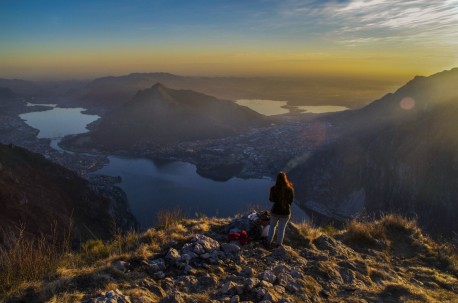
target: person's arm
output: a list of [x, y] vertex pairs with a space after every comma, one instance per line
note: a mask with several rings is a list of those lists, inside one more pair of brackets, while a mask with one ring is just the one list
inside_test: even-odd
[[289, 192], [289, 199], [288, 203], [291, 205], [294, 199], [294, 191], [292, 188]]
[[275, 202], [276, 201], [275, 192], [274, 192], [275, 190], [273, 186], [270, 189], [269, 199], [271, 202]]

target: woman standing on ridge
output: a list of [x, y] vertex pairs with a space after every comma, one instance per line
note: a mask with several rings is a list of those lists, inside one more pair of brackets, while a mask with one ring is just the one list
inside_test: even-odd
[[277, 242], [277, 247], [282, 246], [285, 231], [287, 224], [290, 219], [291, 215], [291, 205], [294, 198], [294, 189], [292, 184], [287, 177], [286, 173], [280, 172], [277, 177], [275, 185], [270, 188], [270, 193], [269, 200], [274, 203], [271, 210], [271, 215], [269, 232], [267, 241], [267, 245], [271, 245], [278, 225]]

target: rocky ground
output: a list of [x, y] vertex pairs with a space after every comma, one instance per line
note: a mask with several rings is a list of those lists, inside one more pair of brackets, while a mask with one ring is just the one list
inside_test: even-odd
[[434, 242], [423, 235], [413, 222], [394, 216], [388, 216], [381, 220], [369, 223], [353, 222], [344, 230], [310, 228], [308, 224], [289, 224], [284, 247], [264, 247], [259, 240], [245, 245], [227, 242], [227, 229], [230, 219], [213, 219], [203, 218], [194, 220], [168, 221], [159, 228], [153, 228], [141, 234], [124, 235], [122, 241], [107, 243], [94, 242], [83, 247], [76, 261], [64, 263], [55, 273], [41, 281], [30, 282], [13, 291], [5, 298], [5, 302], [130, 302], [154, 302], [169, 303], [192, 302], [225, 302], [229, 303], [248, 302], [458, 302], [457, 258], [456, 251], [448, 246]]

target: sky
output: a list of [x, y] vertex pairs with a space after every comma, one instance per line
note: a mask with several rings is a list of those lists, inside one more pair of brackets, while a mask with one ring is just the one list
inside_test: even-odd
[[386, 78], [392, 77], [407, 78], [417, 75], [427, 75], [458, 66], [458, 0], [301, 0], [227, 0], [184, 0], [154, 0], [52, 1], [0, 0], [0, 77], [35, 79], [84, 79], [98, 76], [160, 71], [186, 75], [221, 76], [352, 76], [356, 75]]

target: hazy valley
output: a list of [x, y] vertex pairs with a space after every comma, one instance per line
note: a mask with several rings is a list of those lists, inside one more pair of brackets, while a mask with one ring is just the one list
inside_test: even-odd
[[[280, 264], [283, 257], [297, 265], [311, 256], [333, 263], [321, 252], [345, 251], [341, 257], [352, 255], [354, 263], [319, 269], [305, 266], [301, 271], [312, 278], [299, 287], [312, 287], [310, 302], [327, 302], [330, 292], [342, 299], [353, 297], [339, 292], [344, 288], [359, 289], [374, 300], [395, 298], [404, 295], [428, 302], [437, 298], [452, 298], [456, 292], [453, 267], [429, 248], [441, 245], [429, 240], [406, 219], [404, 227], [379, 227], [389, 223], [358, 223], [352, 219], [383, 218], [386, 213], [395, 213], [417, 221], [422, 231], [436, 238], [456, 243], [458, 206], [456, 194], [458, 142], [455, 135], [456, 130], [458, 69], [454, 69], [426, 77], [417, 77], [396, 91], [359, 109], [323, 114], [304, 113], [289, 105], [278, 110], [283, 114], [265, 116], [232, 100], [224, 100], [183, 87], [175, 89], [155, 82], [156, 78], [180, 81], [170, 74], [134, 74], [124, 77], [107, 77], [90, 82], [34, 83], [18, 80], [2, 80], [0, 92], [0, 134], [1, 150], [0, 168], [2, 245], [7, 247], [15, 235], [20, 237], [22, 223], [26, 237], [53, 234], [51, 221], [60, 226], [73, 226], [69, 238], [76, 247], [90, 238], [110, 239], [137, 226], [139, 220], [143, 231], [155, 224], [165, 224], [155, 215], [179, 205], [189, 217], [219, 214], [230, 217], [243, 210], [243, 206], [257, 201], [261, 208], [268, 208], [266, 193], [276, 173], [281, 170], [289, 172], [296, 189], [296, 222], [311, 218], [313, 224], [346, 229], [331, 231], [325, 236], [300, 234], [306, 238], [287, 240], [291, 248], [269, 257], [265, 251], [258, 252]], [[368, 254], [372, 263], [392, 256], [409, 259], [410, 264], [401, 263], [388, 275], [404, 281], [401, 271], [415, 265], [440, 272], [444, 293], [431, 286], [418, 285], [399, 290], [403, 294], [393, 295], [383, 288], [392, 280], [355, 269]], [[47, 112], [84, 118], [68, 131], [62, 129], [46, 135], [29, 125], [46, 125]], [[164, 279], [137, 264], [139, 246], [125, 247], [116, 258], [130, 260], [129, 271], [150, 275], [157, 281], [153, 289], [168, 289]], [[176, 242], [164, 243], [148, 252], [145, 262], [179, 247], [188, 237], [183, 233]], [[237, 262], [238, 258], [250, 258], [249, 251], [241, 250], [239, 254], [220, 256], [219, 262]], [[415, 237], [408, 247], [398, 247], [394, 239], [399, 231], [402, 237]], [[207, 235], [221, 238], [224, 232], [219, 219], [210, 219], [217, 230]], [[306, 300], [297, 290], [283, 289], [284, 295], [293, 300]], [[323, 271], [338, 270], [343, 281], [323, 277]], [[167, 264], [167, 274], [175, 284], [179, 282], [173, 264]], [[227, 285], [232, 278], [216, 275], [218, 289]], [[216, 300], [237, 291], [218, 291], [208, 295]], [[73, 288], [81, 292], [92, 292], [98, 283]], [[257, 301], [257, 294], [240, 290], [239, 296]], [[282, 289], [276, 286], [269, 296], [281, 298]], [[415, 259], [411, 253], [416, 249], [422, 250], [422, 259]], [[365, 224], [368, 235], [360, 235], [359, 224]], [[428, 288], [434, 290], [434, 296], [420, 294]], [[353, 280], [343, 274], [347, 267], [351, 269]], [[163, 291], [156, 294], [157, 300], [168, 298]], [[183, 196], [161, 195], [182, 190]], [[260, 271], [267, 270], [264, 263], [256, 263]], [[201, 284], [185, 285], [183, 292]], [[125, 276], [123, 281], [137, 281], [135, 277]], [[60, 230], [59, 237], [68, 237], [68, 233]], [[36, 298], [46, 297], [46, 293], [37, 293]], [[120, 280], [102, 269], [111, 279]], [[206, 266], [195, 260], [193, 266]], [[394, 258], [385, 265], [391, 268]], [[145, 237], [137, 231], [134, 237]], [[382, 270], [374, 265], [373, 272]], [[239, 270], [230, 266], [224, 270]], [[30, 114], [44, 113], [33, 118]], [[269, 283], [260, 287], [270, 289]]]

